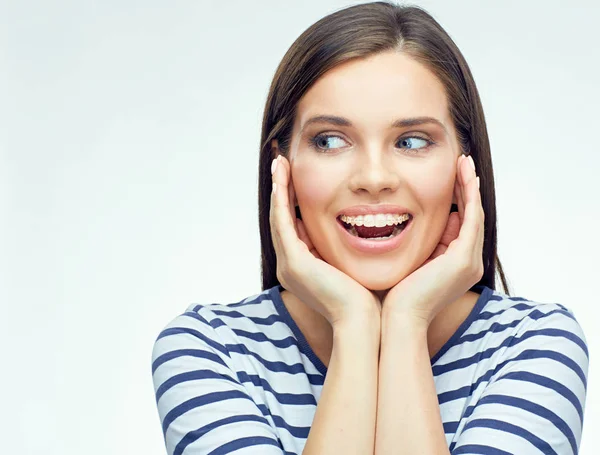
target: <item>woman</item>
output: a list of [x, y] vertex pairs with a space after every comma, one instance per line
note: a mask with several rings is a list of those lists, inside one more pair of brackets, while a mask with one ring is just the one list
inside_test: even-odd
[[[263, 292], [233, 304], [195, 304], [165, 327], [154, 345], [152, 370], [159, 413], [169, 454], [243, 453], [248, 454], [417, 454], [577, 454], [581, 436], [587, 384], [588, 354], [584, 333], [570, 310], [559, 304], [539, 303], [510, 295], [496, 250], [496, 215], [493, 171], [485, 120], [475, 83], [461, 53], [440, 25], [421, 8], [377, 2], [347, 7], [320, 20], [303, 33], [286, 54], [275, 75], [266, 104], [263, 123], [259, 169], [259, 217], [262, 252]], [[505, 292], [495, 290], [496, 269]]]

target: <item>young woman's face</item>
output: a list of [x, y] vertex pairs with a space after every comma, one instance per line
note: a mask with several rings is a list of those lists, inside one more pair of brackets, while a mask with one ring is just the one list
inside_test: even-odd
[[[452, 203], [456, 201], [453, 190], [456, 177], [456, 163], [460, 151], [448, 110], [444, 86], [426, 67], [407, 56], [388, 51], [368, 58], [346, 62], [324, 74], [303, 97], [299, 103], [290, 146], [290, 158], [293, 185], [307, 233], [323, 259], [350, 276], [367, 288], [376, 291], [389, 289], [422, 265], [434, 251], [446, 226]], [[351, 245], [336, 216], [349, 208], [359, 205], [375, 205], [392, 204], [404, 207], [413, 217], [399, 245], [391, 250], [377, 253], [360, 251]], [[336, 116], [346, 118], [351, 125], [342, 126], [322, 121], [308, 124], [309, 119], [318, 115]], [[406, 126], [391, 126], [395, 121], [428, 116], [439, 121]]]

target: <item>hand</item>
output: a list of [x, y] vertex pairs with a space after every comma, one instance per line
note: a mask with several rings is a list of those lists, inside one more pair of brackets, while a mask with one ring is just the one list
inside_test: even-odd
[[454, 190], [458, 204], [459, 212], [450, 213], [444, 233], [432, 254], [423, 265], [388, 291], [383, 301], [383, 314], [389, 312], [410, 318], [412, 322], [427, 327], [443, 307], [459, 298], [481, 279], [484, 271], [482, 255], [484, 235], [484, 216], [476, 173], [468, 159], [462, 154], [458, 159], [456, 180]]
[[289, 202], [294, 200], [294, 190], [291, 181], [291, 168], [288, 160], [279, 154], [273, 178], [273, 186], [276, 191], [271, 193], [270, 225], [277, 262], [277, 278], [283, 287], [322, 315], [334, 326], [350, 317], [363, 317], [373, 315], [379, 322], [381, 305], [379, 300], [375, 294], [338, 269], [329, 264], [321, 258], [307, 234], [302, 220], [296, 218], [293, 204]]

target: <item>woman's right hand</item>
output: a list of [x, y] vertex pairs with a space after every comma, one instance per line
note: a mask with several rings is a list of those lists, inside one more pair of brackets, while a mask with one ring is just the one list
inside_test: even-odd
[[289, 161], [280, 154], [273, 163], [276, 168], [273, 174], [273, 187], [276, 191], [271, 192], [270, 225], [273, 242], [277, 258], [277, 277], [282, 286], [303, 302], [322, 314], [334, 328], [338, 324], [351, 318], [361, 318], [373, 316], [380, 318], [381, 304], [377, 295], [360, 284], [349, 276], [322, 259], [309, 238], [302, 221], [295, 216], [294, 199], [294, 189], [291, 180], [291, 169]]

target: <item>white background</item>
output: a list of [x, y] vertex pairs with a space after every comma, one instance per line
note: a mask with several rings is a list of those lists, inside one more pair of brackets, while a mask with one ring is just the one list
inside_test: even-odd
[[[257, 215], [257, 165], [262, 112], [274, 70], [292, 42], [312, 23], [351, 1], [72, 1], [3, 1], [0, 7], [0, 268], [0, 344], [2, 351], [0, 434], [3, 453], [58, 455], [161, 454], [165, 452], [151, 380], [151, 348], [162, 327], [193, 303], [230, 303], [260, 291], [260, 257]], [[599, 208], [600, 5], [594, 1], [440, 1], [418, 1], [442, 24], [464, 53], [480, 90], [490, 135], [497, 190], [499, 253], [512, 287], [512, 294], [543, 302], [559, 302], [573, 310], [587, 337], [592, 360], [581, 454], [592, 455], [599, 442], [600, 412], [597, 354], [600, 350], [599, 319]]]

